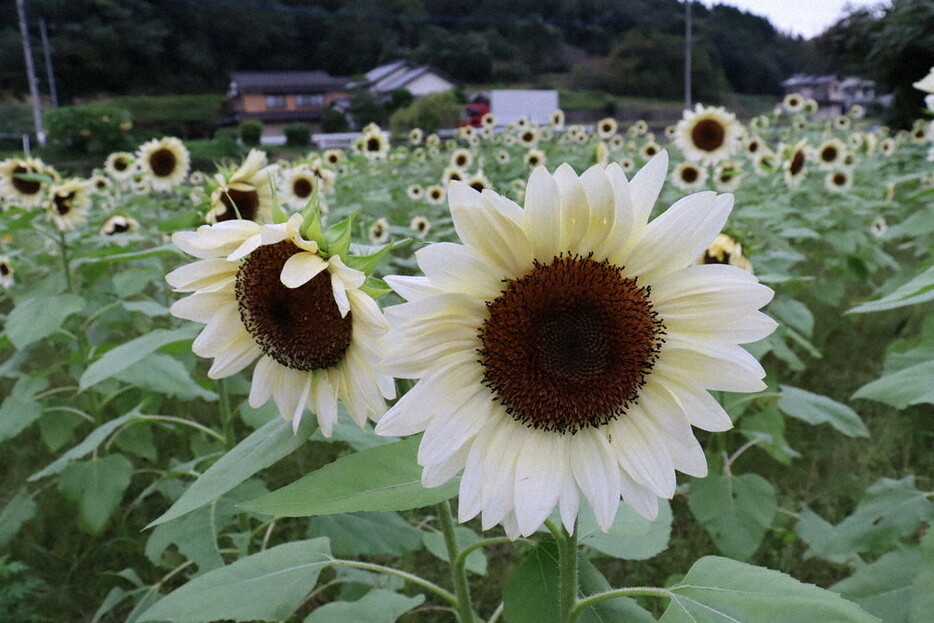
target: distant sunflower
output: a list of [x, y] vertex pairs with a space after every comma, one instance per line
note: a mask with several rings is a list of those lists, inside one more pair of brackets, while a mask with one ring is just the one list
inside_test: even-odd
[[136, 160], [139, 165], [144, 176], [148, 179], [153, 190], [160, 191], [165, 191], [184, 182], [188, 174], [190, 163], [190, 156], [188, 150], [179, 138], [171, 137], [164, 137], [160, 139], [153, 139], [141, 145], [137, 151]]
[[372, 124], [361, 134], [361, 151], [366, 158], [370, 160], [378, 160], [387, 158], [390, 146], [388, 136], [377, 126]]
[[424, 188], [419, 184], [411, 184], [406, 188], [406, 193], [409, 198], [415, 200], [421, 200], [424, 196]]
[[0, 286], [7, 290], [15, 285], [14, 269], [9, 257], [5, 255], [0, 255]]
[[538, 143], [539, 135], [537, 128], [527, 124], [527, 125], [519, 129], [516, 138], [518, 143], [526, 147], [533, 147]]
[[680, 190], [691, 191], [703, 188], [708, 177], [708, 173], [705, 168], [695, 163], [689, 162], [683, 162], [676, 166], [670, 175], [671, 182]]
[[283, 183], [279, 193], [279, 200], [293, 210], [299, 211], [305, 208], [312, 199], [319, 186], [319, 178], [308, 165], [298, 164], [285, 171], [283, 178]]
[[435, 184], [428, 187], [425, 191], [425, 198], [429, 204], [436, 205], [443, 203], [446, 195], [444, 187], [438, 184]]
[[558, 130], [563, 129], [565, 122], [565, 112], [561, 109], [557, 109], [551, 113], [550, 118], [550, 123], [553, 128]]
[[805, 141], [801, 141], [795, 145], [785, 148], [784, 153], [785, 158], [783, 162], [784, 178], [788, 187], [795, 187], [799, 185], [807, 172], [807, 147]]
[[43, 176], [49, 178], [54, 182], [59, 181], [59, 176], [55, 169], [38, 158], [26, 157], [22, 158], [11, 158], [0, 161], [0, 196], [6, 197], [7, 203], [29, 209], [40, 206], [45, 198], [48, 184], [36, 179], [26, 179], [27, 176]]
[[120, 181], [128, 180], [134, 175], [134, 166], [136, 162], [136, 156], [128, 152], [119, 151], [109, 154], [105, 162], [105, 169], [108, 175], [114, 179]]
[[797, 113], [803, 111], [807, 100], [799, 93], [790, 93], [785, 95], [782, 102], [782, 106], [784, 110], [790, 113]]
[[226, 177], [222, 174], [218, 174], [221, 178], [221, 185], [211, 194], [211, 208], [205, 217], [206, 223], [214, 223], [228, 220], [243, 219], [263, 223], [271, 222], [272, 218], [273, 189], [272, 183], [276, 165], [268, 165], [266, 153], [257, 149], [251, 149], [241, 165]]
[[719, 233], [714, 240], [697, 261], [698, 264], [724, 264], [734, 266], [751, 273], [753, 269], [750, 261], [744, 254], [741, 244], [732, 236], [723, 233]]
[[713, 173], [713, 178], [714, 188], [719, 192], [734, 192], [740, 187], [743, 175], [742, 168], [739, 162], [733, 161], [724, 161], [717, 164]]
[[384, 244], [388, 242], [390, 238], [390, 232], [389, 230], [390, 224], [387, 218], [381, 217], [376, 220], [370, 227], [368, 233], [369, 239], [371, 243], [378, 245]]
[[682, 119], [677, 125], [676, 143], [681, 149], [687, 159], [708, 164], [714, 164], [731, 156], [739, 144], [741, 138], [742, 128], [733, 114], [720, 107], [707, 107], [697, 104], [694, 111], [685, 111]]
[[427, 235], [431, 228], [431, 223], [429, 219], [423, 216], [415, 216], [410, 221], [409, 226], [415, 233], [418, 238], [423, 238]]
[[423, 131], [419, 128], [413, 128], [409, 133], [409, 144], [413, 146], [419, 146], [423, 142], [424, 135]]
[[543, 166], [546, 162], [546, 156], [541, 150], [535, 149], [530, 149], [526, 154], [524, 158], [525, 162], [530, 168], [534, 168], [538, 166]]
[[598, 137], [604, 140], [608, 139], [616, 134], [618, 129], [618, 124], [615, 118], [608, 117], [597, 122], [596, 127], [596, 133]]
[[816, 148], [816, 158], [819, 168], [824, 171], [832, 170], [840, 167], [847, 152], [846, 146], [838, 139], [827, 139]]
[[462, 148], [457, 148], [451, 155], [449, 161], [449, 166], [463, 171], [471, 165], [473, 161], [473, 154], [470, 150]]
[[825, 177], [824, 185], [827, 190], [837, 193], [842, 192], [852, 187], [853, 181], [851, 173], [845, 170], [830, 171]]

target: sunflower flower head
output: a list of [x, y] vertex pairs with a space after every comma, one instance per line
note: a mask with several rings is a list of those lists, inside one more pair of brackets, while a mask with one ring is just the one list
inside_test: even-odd
[[759, 340], [774, 331], [775, 323], [759, 311], [773, 296], [752, 274], [731, 265], [695, 264], [723, 227], [734, 203], [731, 196], [702, 191], [683, 198], [650, 222], [649, 217], [667, 175], [668, 155], [662, 151], [629, 181], [619, 165], [593, 166], [580, 175], [565, 163], [551, 173], [540, 166], [529, 177], [522, 207], [489, 189], [479, 193], [458, 182], [447, 189], [452, 218], [461, 243], [438, 242], [419, 249], [415, 255], [424, 276], [386, 278], [390, 286], [407, 302], [387, 308], [384, 371], [418, 381], [379, 421], [376, 433], [395, 436], [423, 433], [418, 455], [424, 486], [438, 486], [460, 473], [459, 518], [464, 522], [480, 514], [484, 530], [502, 523], [508, 536], [531, 535], [555, 509], [568, 530], [573, 530], [581, 503], [589, 504], [604, 531], [611, 525], [621, 499], [646, 518], [658, 516], [658, 499], [673, 497], [677, 471], [696, 476], [706, 475], [706, 459], [691, 426], [718, 432], [732, 427], [731, 419], [707, 390], [754, 392], [764, 388], [762, 367], [740, 344]]
[[248, 404], [256, 408], [273, 398], [281, 415], [297, 428], [307, 409], [314, 413], [324, 436], [330, 436], [337, 419], [339, 399], [358, 426], [384, 413], [384, 400], [395, 395], [392, 379], [376, 371], [379, 354], [377, 339], [388, 327], [373, 297], [380, 289], [368, 276], [386, 249], [365, 258], [349, 255], [351, 223], [348, 219], [323, 231], [313, 207], [282, 222], [262, 225], [251, 220], [235, 219], [202, 226], [197, 231], [175, 233], [173, 243], [196, 260], [169, 273], [165, 279], [178, 291], [192, 294], [172, 305], [173, 315], [207, 325], [192, 345], [195, 354], [214, 359], [208, 375], [216, 379], [233, 375], [255, 362]]
[[[215, 177], [216, 187], [211, 194], [211, 208], [205, 216], [206, 223], [214, 223], [226, 220], [242, 219], [265, 223], [272, 222], [273, 202], [273, 179], [278, 169], [277, 165], [269, 165], [266, 153], [257, 149], [251, 149], [247, 156], [238, 168], [219, 171]], [[314, 190], [310, 188], [309, 194]]]

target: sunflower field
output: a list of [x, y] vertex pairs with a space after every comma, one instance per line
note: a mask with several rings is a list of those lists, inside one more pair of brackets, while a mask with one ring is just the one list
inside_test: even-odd
[[725, 109], [699, 105], [668, 127], [605, 119], [592, 126], [568, 125], [559, 109], [548, 124], [485, 118], [482, 127], [392, 137], [376, 126], [365, 127], [350, 147], [301, 153], [243, 148], [242, 158], [197, 171], [184, 141], [166, 136], [105, 157], [91, 176], [77, 177], [26, 154], [0, 161], [0, 467], [0, 622], [47, 621], [555, 622], [825, 621], [923, 623], [934, 613], [934, 430], [931, 425], [934, 383], [934, 125], [919, 119], [909, 131], [883, 127], [857, 107], [827, 119], [813, 102], [792, 94], [768, 114], [741, 121]]

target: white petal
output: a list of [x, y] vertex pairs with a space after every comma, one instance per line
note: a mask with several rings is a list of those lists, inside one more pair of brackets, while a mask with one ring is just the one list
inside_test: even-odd
[[278, 373], [282, 366], [278, 365], [272, 358], [267, 355], [263, 355], [258, 361], [253, 373], [249, 398], [249, 405], [255, 409], [263, 405], [271, 398]]
[[245, 257], [251, 253], [261, 245], [261, 236], [257, 234], [248, 238], [233, 252], [225, 258], [229, 261], [236, 261]]
[[434, 417], [425, 431], [418, 452], [418, 462], [422, 465], [430, 465], [441, 461], [447, 455], [453, 455], [464, 445], [470, 443], [478, 432], [488, 421], [492, 395], [485, 386], [475, 386], [473, 394], [458, 403], [456, 407], [443, 417]]
[[420, 268], [433, 285], [446, 292], [455, 292], [467, 294], [485, 300], [491, 300], [497, 296], [502, 288], [502, 280], [506, 275], [503, 269], [470, 247], [448, 242], [438, 242], [422, 248], [415, 253]]
[[426, 277], [422, 276], [401, 276], [394, 275], [385, 277], [386, 283], [398, 294], [406, 300], [411, 301], [435, 294], [439, 294], [437, 288], [430, 283]]
[[589, 207], [589, 219], [586, 234], [580, 244], [581, 250], [595, 250], [601, 247], [606, 238], [614, 231], [616, 212], [615, 193], [605, 170], [602, 166], [596, 165], [586, 170], [580, 177]]
[[564, 163], [555, 170], [554, 177], [559, 189], [559, 194], [561, 205], [559, 251], [567, 251], [578, 252], [582, 251], [580, 245], [586, 234], [590, 221], [590, 210], [582, 182], [570, 165]]
[[766, 386], [762, 380], [765, 376], [765, 372], [757, 360], [740, 346], [731, 344], [702, 343], [687, 339], [685, 335], [671, 335], [663, 347], [661, 356], [654, 366], [668, 377], [685, 378], [708, 389], [738, 392], [755, 392], [763, 390]]
[[560, 252], [559, 246], [560, 224], [560, 199], [556, 182], [544, 167], [535, 167], [528, 181], [525, 196], [523, 216], [523, 226], [537, 258], [551, 258]]
[[174, 303], [170, 308], [170, 313], [176, 317], [201, 323], [206, 324], [216, 315], [218, 309], [236, 302], [233, 294], [227, 291], [217, 292], [207, 292], [201, 291], [193, 294]]
[[527, 536], [535, 532], [549, 515], [557, 503], [566, 474], [570, 472], [565, 454], [566, 444], [561, 434], [534, 430], [530, 430], [521, 448], [514, 449], [519, 453], [516, 469], [515, 494], [515, 515], [520, 534]]
[[234, 374], [242, 370], [255, 360], [261, 353], [252, 338], [244, 332], [244, 336], [230, 343], [225, 351], [216, 355], [213, 363], [208, 373], [209, 378], [216, 379], [223, 378]]
[[331, 382], [327, 371], [319, 371], [314, 374], [314, 390], [312, 396], [319, 426], [323, 435], [327, 438], [331, 437], [334, 425], [338, 422], [338, 398], [336, 389]]
[[166, 275], [166, 280], [176, 291], [187, 292], [205, 289], [218, 289], [218, 285], [222, 283], [228, 283], [237, 272], [240, 264], [230, 262], [224, 259], [206, 259], [184, 265], [172, 271]]
[[654, 495], [652, 492], [638, 484], [623, 471], [620, 471], [620, 488], [624, 501], [639, 514], [650, 521], [654, 521], [658, 515], [658, 496]]
[[647, 222], [653, 207], [660, 193], [667, 176], [668, 164], [668, 153], [663, 150], [657, 154], [645, 165], [638, 171], [629, 184], [633, 217], [633, 227], [636, 233], [640, 232]]
[[[674, 469], [667, 447], [647, 435], [636, 422], [648, 416], [642, 414], [634, 415], [630, 413], [614, 422], [614, 437], [619, 437], [623, 442], [614, 445], [619, 463], [632, 479], [658, 496], [669, 498], [673, 495], [676, 483]], [[630, 410], [635, 411], [639, 406]]]
[[615, 454], [603, 433], [596, 429], [584, 429], [571, 437], [568, 449], [571, 469], [578, 485], [594, 512], [599, 525], [604, 531], [608, 530], [614, 519], [620, 499], [619, 478], [619, 471]]
[[[478, 192], [459, 182], [452, 182], [448, 194], [451, 214], [459, 237], [464, 244], [473, 248], [486, 257], [507, 274], [523, 274], [531, 264], [532, 260], [531, 246], [523, 230], [514, 222], [489, 202], [483, 200]], [[476, 197], [465, 198], [472, 192]], [[465, 191], [457, 190], [463, 187]]]
[[320, 273], [328, 268], [328, 263], [318, 256], [314, 254], [306, 252], [300, 252], [294, 254], [286, 260], [280, 274], [280, 279], [283, 285], [289, 288], [296, 288], [301, 286], [308, 282]]

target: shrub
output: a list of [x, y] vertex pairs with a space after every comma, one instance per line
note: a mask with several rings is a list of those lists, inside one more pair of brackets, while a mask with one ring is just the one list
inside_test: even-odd
[[304, 147], [310, 144], [311, 134], [311, 130], [308, 124], [300, 122], [286, 124], [283, 129], [286, 139], [286, 145], [293, 147]]
[[129, 132], [133, 126], [131, 114], [126, 109], [97, 105], [62, 107], [46, 111], [44, 117], [44, 125], [50, 142], [81, 153], [98, 154], [124, 149], [130, 145]]
[[345, 132], [349, 130], [349, 125], [344, 114], [337, 109], [330, 108], [323, 113], [321, 120], [321, 127], [323, 132], [330, 133]]
[[257, 120], [244, 120], [239, 125], [239, 135], [244, 144], [251, 145], [259, 145], [264, 126], [262, 122]]
[[395, 112], [390, 119], [390, 128], [394, 134], [402, 134], [414, 128], [420, 128], [426, 132], [433, 132], [441, 128], [454, 127], [460, 115], [461, 105], [457, 100], [457, 96], [453, 92], [432, 93], [417, 100], [411, 105]]

